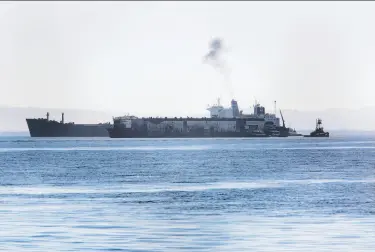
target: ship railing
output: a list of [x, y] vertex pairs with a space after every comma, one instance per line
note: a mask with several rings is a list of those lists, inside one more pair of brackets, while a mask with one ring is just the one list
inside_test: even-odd
[[112, 118], [118, 120], [125, 119], [138, 119], [138, 117], [134, 116], [120, 116], [116, 117], [114, 117]]
[[221, 119], [226, 119], [230, 120], [245, 119], [264, 118], [263, 116], [247, 115], [240, 115], [242, 116], [224, 117], [213, 116], [209, 117], [140, 117], [142, 118], [134, 117], [126, 117], [128, 116], [122, 117], [113, 117], [114, 122], [115, 121], [130, 120], [135, 119], [150, 120], [154, 119], [163, 120], [202, 120]]

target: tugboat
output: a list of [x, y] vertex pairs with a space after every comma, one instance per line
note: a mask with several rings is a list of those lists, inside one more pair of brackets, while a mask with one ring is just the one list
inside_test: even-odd
[[298, 133], [295, 129], [289, 128], [289, 136], [304, 136], [302, 134]]
[[320, 125], [322, 125], [322, 121], [321, 119], [317, 119], [316, 122], [316, 128], [312, 133], [311, 131], [310, 135], [304, 135], [304, 137], [329, 137], [329, 132], [324, 132], [324, 128]]

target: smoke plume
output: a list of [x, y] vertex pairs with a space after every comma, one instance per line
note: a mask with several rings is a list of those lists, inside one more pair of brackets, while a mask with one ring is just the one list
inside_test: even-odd
[[227, 63], [224, 58], [224, 54], [226, 51], [223, 45], [223, 41], [219, 38], [215, 38], [210, 42], [209, 47], [209, 51], [204, 57], [204, 62], [214, 67], [224, 78], [224, 84], [225, 86], [228, 90], [231, 97], [232, 99], [233, 97], [233, 93], [231, 85], [230, 76], [230, 70]]

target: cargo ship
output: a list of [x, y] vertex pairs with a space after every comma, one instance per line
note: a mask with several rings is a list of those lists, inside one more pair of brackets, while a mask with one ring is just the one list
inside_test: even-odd
[[49, 113], [48, 111], [45, 118], [27, 118], [26, 120], [29, 131], [31, 137], [109, 137], [107, 128], [111, 127], [111, 123], [87, 124], [76, 124], [72, 122], [66, 123], [64, 121], [64, 113], [62, 113], [62, 117], [60, 122], [53, 120], [49, 120]]
[[[273, 136], [272, 134], [276, 132], [280, 136], [280, 131], [273, 129], [279, 127], [279, 119], [274, 114], [265, 114], [265, 108], [256, 103], [254, 106], [254, 113], [246, 115], [242, 113], [239, 109], [237, 101], [231, 100], [231, 107], [225, 108], [221, 105], [219, 99], [217, 104], [208, 107], [207, 109], [210, 113], [210, 117], [195, 118], [191, 117], [180, 118], [176, 117], [156, 117], [140, 118], [128, 115], [113, 118], [113, 127], [107, 128], [110, 138], [181, 138], [185, 137], [190, 138], [221, 137], [231, 138], [232, 137], [266, 137]], [[273, 128], [272, 133], [269, 129]], [[266, 123], [269, 127], [265, 127]]]

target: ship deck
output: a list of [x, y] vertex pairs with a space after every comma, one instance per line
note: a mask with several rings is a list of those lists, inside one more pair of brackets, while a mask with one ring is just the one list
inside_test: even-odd
[[235, 121], [239, 120], [246, 121], [258, 121], [260, 122], [265, 120], [264, 118], [248, 117], [236, 118], [238, 117], [228, 118], [221, 118], [201, 117], [163, 117], [151, 117], [133, 118], [119, 117], [115, 117], [114, 120], [143, 120], [152, 122], [155, 121]]

